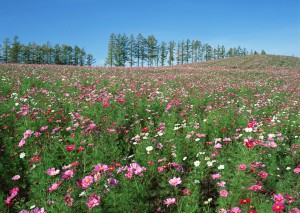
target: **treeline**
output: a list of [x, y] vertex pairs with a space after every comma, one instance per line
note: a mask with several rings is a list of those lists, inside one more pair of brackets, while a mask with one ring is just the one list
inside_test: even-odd
[[92, 54], [87, 54], [83, 47], [82, 49], [76, 45], [73, 47], [68, 45], [62, 44], [63, 45], [56, 44], [53, 47], [50, 42], [42, 45], [39, 45], [34, 42], [30, 42], [28, 45], [22, 44], [18, 41], [18, 36], [15, 36], [12, 42], [8, 38], [4, 39], [3, 44], [0, 44], [0, 63], [12, 63], [35, 64], [52, 64], [67, 65], [82, 66], [86, 65], [90, 66], [96, 62]]
[[[227, 58], [252, 54], [259, 54], [255, 51], [249, 53], [247, 49], [239, 46], [230, 48], [227, 51], [223, 45], [218, 45], [217, 47], [213, 47], [207, 43], [203, 43], [198, 40], [192, 40], [188, 39], [176, 42], [175, 41], [163, 42], [159, 43], [153, 34], [145, 38], [142, 34], [139, 34], [135, 37], [132, 33], [129, 37], [125, 34], [117, 34], [111, 33], [109, 40], [107, 57], [105, 61], [105, 66], [162, 66], [169, 65], [169, 66], [196, 62], [217, 59]], [[263, 50], [261, 54], [267, 54]]]

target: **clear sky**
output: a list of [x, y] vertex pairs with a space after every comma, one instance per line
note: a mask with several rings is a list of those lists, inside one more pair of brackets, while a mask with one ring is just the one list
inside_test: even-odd
[[212, 46], [223, 45], [227, 48], [241, 46], [251, 50], [261, 51], [263, 49], [269, 54], [286, 55], [300, 57], [300, 0], [0, 0], [0, 43], [7, 37], [12, 40], [15, 35], [19, 36], [20, 42], [25, 44], [34, 41], [41, 45], [49, 41], [53, 44], [60, 44], [77, 45], [85, 48], [87, 52], [93, 54], [97, 61], [96, 65], [102, 65], [107, 53], [107, 46], [110, 33], [124, 33], [128, 35], [142, 33], [145, 37], [152, 34], [160, 41], [178, 41], [184, 39], [197, 39]]

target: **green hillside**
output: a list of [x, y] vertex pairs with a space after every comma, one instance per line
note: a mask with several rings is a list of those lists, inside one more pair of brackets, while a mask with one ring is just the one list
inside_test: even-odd
[[249, 56], [243, 56], [216, 60], [197, 63], [199, 66], [204, 68], [211, 67], [233, 68], [246, 69], [258, 69], [262, 70], [264, 69], [281, 70], [285, 69], [292, 70], [296, 70], [300, 71], [300, 58], [288, 56], [266, 55], [253, 55]]

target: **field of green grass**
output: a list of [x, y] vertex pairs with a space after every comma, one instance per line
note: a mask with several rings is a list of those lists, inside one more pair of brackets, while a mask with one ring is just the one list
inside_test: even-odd
[[0, 212], [36, 213], [41, 212], [101, 212], [105, 213], [132, 212], [177, 212], [264, 213], [277, 212], [300, 213], [300, 58], [282, 56], [258, 55], [233, 58], [171, 67], [131, 68], [79, 67], [46, 65], [0, 64]]

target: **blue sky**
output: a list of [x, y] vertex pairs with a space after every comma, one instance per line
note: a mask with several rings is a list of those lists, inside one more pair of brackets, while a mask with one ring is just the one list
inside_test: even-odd
[[26, 44], [32, 41], [43, 44], [50, 40], [53, 45], [57, 43], [61, 44], [76, 45], [85, 48], [88, 53], [92, 53], [97, 61], [96, 65], [102, 65], [106, 55], [109, 36], [112, 32], [117, 33], [136, 34], [141, 33], [145, 36], [153, 34], [160, 41], [178, 41], [184, 39], [197, 39], [204, 43], [208, 43], [213, 46], [220, 44], [228, 48], [240, 45], [250, 50], [265, 51], [270, 54], [287, 55], [300, 57], [300, 0], [215, 0], [211, 1], [193, 0], [2, 0], [0, 10], [0, 43], [7, 37], [12, 40], [15, 35], [19, 36], [20, 42]]

